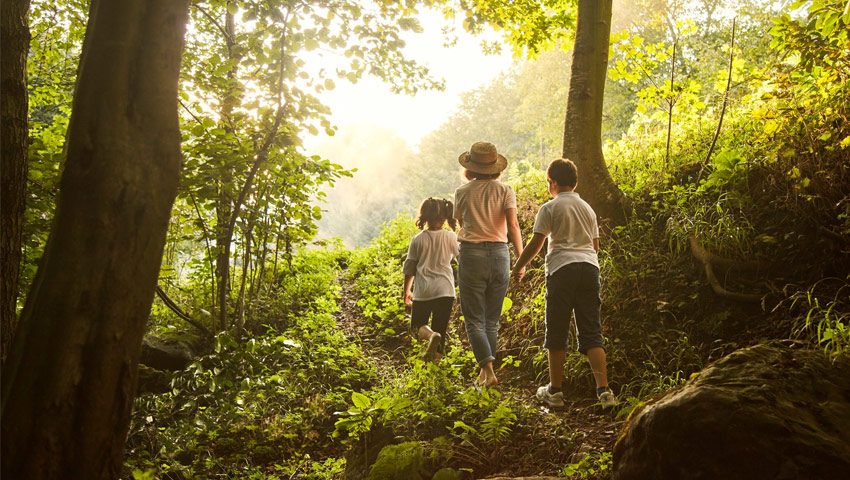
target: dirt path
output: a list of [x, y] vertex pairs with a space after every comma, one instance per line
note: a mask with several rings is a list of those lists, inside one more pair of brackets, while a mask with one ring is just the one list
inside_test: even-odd
[[[549, 430], [553, 432], [551, 440], [554, 446], [568, 445], [568, 451], [556, 451], [546, 460], [532, 464], [511, 465], [501, 471], [492, 473], [484, 478], [517, 478], [522, 475], [551, 474], [552, 467], [557, 469], [578, 461], [587, 454], [598, 454], [611, 451], [622, 423], [610, 413], [603, 412], [589, 392], [581, 392], [585, 395], [565, 393], [566, 408], [554, 410], [539, 404], [533, 396], [539, 384], [535, 378], [516, 369], [507, 367], [497, 371], [501, 383], [497, 388], [502, 395], [519, 399], [539, 413], [530, 425], [524, 425], [524, 429], [535, 432], [534, 437], [546, 437]], [[337, 323], [351, 339], [362, 346], [363, 351], [374, 363], [380, 374], [398, 370], [405, 362], [405, 355], [412, 346], [412, 341], [407, 333], [398, 333], [397, 342], [388, 344], [385, 336], [380, 340], [363, 325], [363, 319], [357, 306], [358, 294], [351, 280], [343, 274], [337, 279], [342, 289], [338, 302], [340, 310], [336, 315]], [[450, 332], [456, 335], [455, 348], [469, 348], [457, 311], [451, 323], [454, 327]], [[512, 446], [529, 450], [546, 449], [547, 445], [521, 446], [509, 441]], [[569, 432], [569, 439], [555, 438], [555, 430]], [[525, 431], [526, 436], [516, 442], [527, 441], [528, 435]]]

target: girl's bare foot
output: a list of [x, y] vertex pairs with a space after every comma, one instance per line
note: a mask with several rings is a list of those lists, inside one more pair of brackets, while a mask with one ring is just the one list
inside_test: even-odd
[[432, 332], [428, 341], [428, 345], [426, 350], [424, 356], [425, 361], [435, 361], [439, 359], [435, 355], [439, 355], [438, 350], [441, 343], [442, 338], [441, 334], [437, 332]]

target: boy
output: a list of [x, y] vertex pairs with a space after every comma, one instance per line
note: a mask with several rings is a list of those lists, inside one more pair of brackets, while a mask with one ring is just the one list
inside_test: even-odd
[[570, 322], [574, 311], [580, 353], [587, 355], [596, 384], [597, 397], [605, 410], [619, 403], [608, 385], [605, 347], [601, 334], [600, 311], [601, 301], [598, 259], [599, 237], [595, 211], [574, 191], [577, 184], [577, 168], [571, 160], [556, 159], [547, 168], [548, 191], [553, 198], [540, 208], [533, 229], [533, 236], [514, 266], [511, 274], [520, 282], [524, 275], [524, 268], [541, 249], [545, 240], [549, 238], [548, 251], [546, 255], [546, 329], [544, 347], [548, 349], [548, 357], [550, 384], [538, 388], [536, 397], [550, 407], [562, 407], [564, 403], [562, 388], [564, 367]]

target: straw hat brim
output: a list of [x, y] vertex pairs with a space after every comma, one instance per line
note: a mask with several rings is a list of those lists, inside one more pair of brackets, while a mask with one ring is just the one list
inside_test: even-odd
[[502, 155], [497, 153], [497, 158], [495, 162], [488, 164], [483, 164], [469, 160], [469, 151], [463, 153], [457, 158], [461, 166], [470, 171], [483, 174], [493, 174], [502, 172], [507, 167], [507, 159]]

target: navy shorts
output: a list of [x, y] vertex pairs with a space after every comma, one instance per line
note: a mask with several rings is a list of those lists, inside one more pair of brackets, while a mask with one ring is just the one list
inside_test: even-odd
[[544, 347], [553, 350], [566, 350], [568, 346], [570, 322], [574, 312], [579, 352], [585, 355], [590, 348], [605, 347], [601, 333], [600, 310], [601, 306], [599, 269], [590, 263], [581, 262], [564, 265], [546, 278], [546, 308], [545, 319], [546, 327]]
[[411, 328], [415, 333], [421, 327], [428, 324], [431, 318], [431, 329], [436, 332], [440, 333], [443, 338], [441, 348], [445, 343], [446, 333], [448, 325], [450, 319], [455, 298], [453, 297], [442, 297], [434, 299], [421, 301], [414, 300], [411, 313]]

